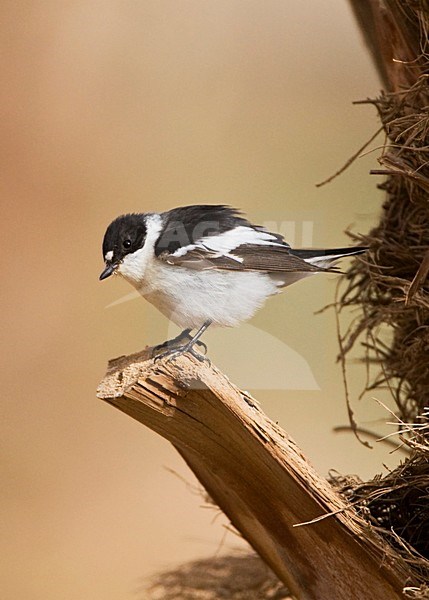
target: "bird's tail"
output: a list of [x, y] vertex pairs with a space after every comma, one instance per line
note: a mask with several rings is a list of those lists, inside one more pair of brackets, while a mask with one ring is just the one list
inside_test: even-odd
[[356, 247], [339, 248], [331, 249], [290, 249], [290, 253], [300, 258], [306, 262], [315, 266], [324, 269], [331, 267], [335, 264], [336, 261], [342, 258], [361, 254], [367, 251], [369, 248], [356, 246]]

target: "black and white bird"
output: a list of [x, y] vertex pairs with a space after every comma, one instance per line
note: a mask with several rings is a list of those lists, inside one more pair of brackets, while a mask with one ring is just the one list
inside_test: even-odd
[[339, 272], [333, 265], [338, 259], [363, 253], [366, 248], [356, 247], [333, 249], [292, 249], [281, 235], [269, 231], [246, 220], [238, 210], [224, 205], [191, 205], [177, 208], [161, 213], [126, 214], [115, 219], [107, 228], [103, 243], [103, 254], [105, 268], [100, 276], [100, 281], [114, 274], [120, 274], [145, 298], [176, 324], [185, 330], [178, 337], [158, 346], [164, 350], [158, 357], [168, 355], [173, 357], [189, 350], [195, 356], [203, 358], [193, 347], [202, 334], [210, 325], [223, 326], [235, 326], [248, 319], [262, 306], [267, 298], [294, 282], [319, 272]]

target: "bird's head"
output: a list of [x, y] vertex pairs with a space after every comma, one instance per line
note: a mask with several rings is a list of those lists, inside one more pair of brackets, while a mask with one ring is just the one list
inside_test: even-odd
[[98, 279], [102, 280], [117, 272], [125, 275], [124, 263], [132, 263], [132, 257], [143, 248], [145, 241], [147, 231], [144, 214], [128, 214], [119, 217], [112, 222], [108, 227], [104, 236], [102, 249], [105, 262], [105, 268]]

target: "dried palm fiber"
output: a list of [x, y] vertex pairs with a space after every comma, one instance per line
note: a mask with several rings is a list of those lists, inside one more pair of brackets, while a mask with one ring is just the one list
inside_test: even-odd
[[[385, 476], [376, 476], [372, 481], [362, 482], [356, 477], [342, 477], [332, 473], [331, 481], [355, 507], [363, 518], [398, 552], [411, 567], [416, 576], [416, 580], [424, 585], [429, 582], [429, 437], [429, 411], [415, 424], [411, 425], [400, 421], [400, 438], [411, 450], [410, 457]], [[415, 589], [411, 597], [424, 598], [429, 596], [417, 596]]]
[[[367, 236], [353, 236], [371, 249], [365, 260], [355, 262], [347, 274], [346, 287], [340, 299], [340, 306], [359, 306], [362, 312], [341, 340], [345, 354], [359, 341], [363, 341], [368, 363], [378, 363], [381, 367], [377, 376], [366, 385], [369, 390], [388, 385], [393, 394], [401, 420], [412, 422], [429, 403], [429, 283], [427, 276], [429, 265], [429, 55], [427, 34], [429, 23], [429, 13], [425, 2], [393, 1], [384, 4], [401, 8], [401, 32], [406, 26], [410, 37], [415, 36], [419, 52], [402, 67], [405, 73], [394, 91], [382, 94], [377, 99], [368, 101], [375, 105], [384, 128], [387, 140], [379, 161], [383, 169], [372, 172], [389, 176], [379, 187], [386, 191], [387, 198], [383, 205], [380, 222]], [[403, 88], [403, 81], [411, 84]], [[400, 71], [394, 71], [397, 80]]]

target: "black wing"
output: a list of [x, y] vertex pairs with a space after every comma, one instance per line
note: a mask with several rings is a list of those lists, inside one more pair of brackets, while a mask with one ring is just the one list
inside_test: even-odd
[[[266, 231], [263, 227], [253, 225], [248, 220], [244, 218], [239, 210], [226, 205], [192, 205], [177, 208], [161, 214], [165, 221], [163, 232], [155, 245], [155, 255], [159, 256], [164, 253], [172, 254], [181, 248], [194, 244], [203, 238], [219, 235], [240, 226], [250, 228], [256, 231]], [[278, 234], [270, 234], [280, 243], [286, 244], [282, 236]]]

